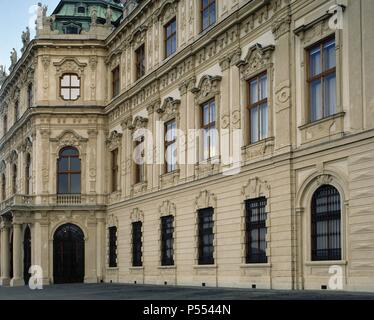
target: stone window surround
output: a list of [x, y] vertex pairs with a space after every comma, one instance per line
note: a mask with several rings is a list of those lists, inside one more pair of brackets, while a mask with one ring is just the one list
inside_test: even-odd
[[[271, 249], [270, 245], [271, 229], [271, 190], [270, 186], [267, 181], [262, 181], [259, 177], [255, 177], [249, 179], [246, 184], [242, 188], [242, 194], [241, 209], [242, 213], [241, 220], [241, 247], [242, 252], [241, 256], [242, 262], [241, 267], [266, 268], [271, 268]], [[246, 263], [246, 200], [256, 199], [261, 197], [265, 197], [267, 201], [266, 206], [266, 211], [267, 215], [266, 224], [267, 231], [266, 236], [266, 241], [267, 245], [266, 249], [266, 253], [268, 261], [267, 263]]]
[[[129, 256], [131, 257], [131, 261], [130, 268], [132, 270], [144, 271], [144, 215], [143, 211], [138, 208], [135, 208], [131, 211], [130, 216], [130, 229], [131, 227], [130, 234], [130, 240], [131, 245], [129, 246], [130, 252]], [[142, 266], [133, 266], [133, 230], [132, 223], [134, 223], [135, 222], [141, 222], [142, 224], [141, 229], [142, 235], [141, 239], [142, 243], [142, 256], [141, 260], [142, 262]]]
[[[341, 73], [342, 67], [342, 43], [343, 39], [341, 30], [331, 30], [328, 26], [328, 22], [331, 14], [325, 14], [315, 17], [310, 23], [301, 26], [294, 31], [296, 38], [296, 48], [300, 57], [300, 68], [297, 68], [300, 76], [300, 83], [301, 107], [299, 110], [301, 117], [298, 128], [301, 134], [301, 143], [307, 143], [311, 141], [327, 137], [331, 134], [329, 130], [334, 124], [336, 127], [336, 134], [342, 134], [344, 130], [344, 121], [345, 113], [342, 104], [342, 77]], [[309, 112], [310, 108], [309, 95], [309, 89], [307, 84], [308, 54], [307, 50], [314, 45], [335, 35], [336, 57], [336, 110], [335, 114], [318, 120], [314, 122], [309, 122]], [[309, 137], [314, 135], [316, 137]]]
[[[176, 207], [175, 203], [174, 203], [169, 200], [165, 200], [159, 207], [159, 214], [158, 233], [159, 237], [158, 238], [158, 246], [159, 250], [158, 259], [158, 263], [159, 269], [175, 269], [177, 264], [176, 261], [176, 242], [177, 244], [176, 237]], [[173, 254], [174, 265], [164, 266], [162, 265], [161, 260], [161, 253], [162, 247], [161, 249], [162, 241], [161, 243], [162, 231], [161, 218], [167, 216], [173, 216], [173, 226], [174, 230], [173, 235], [173, 242], [174, 256]]]
[[[113, 270], [117, 270], [119, 269], [118, 262], [118, 250], [118, 236], [119, 232], [118, 225], [118, 217], [112, 214], [106, 217], [106, 232], [105, 236], [106, 240], [106, 255], [105, 264], [107, 269]], [[117, 267], [109, 267], [109, 247], [110, 243], [109, 234], [109, 228], [111, 227], [116, 227], [116, 245], [117, 263]]]
[[111, 167], [112, 163], [111, 158], [111, 152], [115, 150], [116, 149], [118, 149], [118, 183], [117, 190], [113, 191], [111, 188], [112, 182], [112, 176], [111, 174], [107, 175], [109, 176], [108, 187], [112, 194], [121, 194], [121, 181], [122, 176], [121, 172], [122, 154], [122, 133], [120, 133], [115, 130], [113, 130], [108, 137], [106, 141], [107, 148], [108, 150], [108, 161], [107, 163], [111, 165], [108, 169], [111, 173]]
[[[298, 256], [303, 257], [303, 260], [298, 262], [306, 266], [323, 266], [336, 264], [339, 265], [346, 265], [348, 256], [347, 253], [347, 239], [348, 235], [347, 224], [347, 218], [349, 214], [349, 199], [347, 198], [348, 190], [347, 179], [341, 174], [328, 170], [322, 170], [324, 171], [317, 172], [308, 177], [299, 188], [299, 191], [296, 197], [296, 215], [297, 223], [296, 230], [298, 230], [298, 237], [302, 237], [301, 242], [302, 246], [300, 246]], [[341, 200], [341, 260], [337, 261], [312, 261], [311, 256], [311, 234], [310, 230], [311, 226], [311, 202], [314, 192], [321, 186], [326, 184], [331, 185], [337, 189], [340, 194]]]

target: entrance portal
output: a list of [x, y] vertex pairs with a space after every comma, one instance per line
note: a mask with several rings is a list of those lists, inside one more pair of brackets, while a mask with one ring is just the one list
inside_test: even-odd
[[55, 284], [68, 283], [81, 283], [84, 279], [84, 235], [81, 229], [77, 226], [73, 224], [66, 224], [59, 227], [54, 234], [53, 247], [53, 262], [54, 282]]

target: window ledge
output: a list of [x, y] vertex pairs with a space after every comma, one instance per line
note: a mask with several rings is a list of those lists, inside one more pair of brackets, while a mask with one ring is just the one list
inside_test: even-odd
[[240, 268], [271, 268], [271, 263], [250, 263], [246, 264], [242, 264], [241, 263]]
[[110, 271], [118, 271], [119, 269], [119, 267], [107, 267], [107, 270]]
[[316, 126], [318, 125], [334, 119], [341, 118], [343, 118], [345, 114], [345, 112], [340, 112], [333, 115], [320, 119], [319, 120], [307, 123], [301, 126], [299, 126], [299, 129], [302, 130], [307, 129], [311, 127]]
[[306, 261], [305, 264], [307, 266], [325, 266], [342, 265], [346, 265], [349, 263], [345, 260], [332, 260], [330, 261]]
[[176, 268], [176, 266], [175, 265], [171, 265], [169, 266], [158, 266], [158, 269], [162, 269], [165, 270], [166, 268], [166, 270], [170, 269], [171, 270], [175, 270]]
[[129, 267], [129, 270], [138, 271], [143, 271], [144, 270], [144, 266], [140, 266], [136, 267], [137, 266], [135, 266]]
[[205, 265], [194, 265], [193, 268], [196, 269], [216, 269], [219, 267], [215, 264], [207, 264]]

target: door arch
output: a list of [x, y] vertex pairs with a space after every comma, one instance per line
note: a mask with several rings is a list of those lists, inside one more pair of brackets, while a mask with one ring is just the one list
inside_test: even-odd
[[77, 225], [71, 224], [64, 224], [55, 231], [53, 241], [53, 268], [54, 282], [55, 284], [68, 283], [81, 283], [84, 279], [84, 262], [85, 258], [84, 249], [84, 233]]
[[23, 260], [24, 271], [23, 269], [25, 285], [27, 285], [29, 281], [30, 277], [29, 269], [31, 266], [31, 231], [29, 226], [27, 226], [24, 233], [23, 249], [24, 253]]

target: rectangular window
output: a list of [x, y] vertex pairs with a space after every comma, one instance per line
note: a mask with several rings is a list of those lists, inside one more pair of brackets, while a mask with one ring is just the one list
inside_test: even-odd
[[209, 264], [214, 264], [214, 234], [213, 229], [214, 225], [213, 218], [213, 208], [203, 209], [198, 211], [198, 228], [199, 250], [198, 263], [202, 265]]
[[308, 74], [307, 78], [309, 94], [309, 111], [310, 123], [332, 115], [336, 113], [336, 56], [335, 39], [333, 38], [331, 39], [325, 40], [309, 49], [308, 50]]
[[120, 92], [120, 69], [118, 65], [116, 68], [112, 70], [112, 97], [116, 97]]
[[74, 101], [72, 100], [77, 100], [80, 96], [80, 78], [75, 74], [64, 74], [60, 80], [60, 94], [63, 100]]
[[111, 227], [109, 227], [109, 267], [111, 267], [112, 268], [117, 267], [117, 227], [113, 226]]
[[142, 265], [142, 222], [138, 221], [140, 222], [136, 222], [132, 223], [132, 242], [133, 240], [132, 247], [132, 258], [133, 266], [136, 267], [141, 267]]
[[176, 146], [177, 142], [176, 137], [176, 122], [175, 120], [171, 120], [165, 124], [165, 151], [166, 169], [166, 173], [172, 172], [176, 170]]
[[134, 149], [135, 155], [135, 183], [140, 183], [145, 181], [145, 174], [144, 153], [144, 136], [139, 136], [135, 141], [135, 151]]
[[249, 81], [249, 99], [248, 104], [250, 124], [250, 142], [255, 143], [268, 137], [268, 109], [267, 86], [267, 73], [258, 76], [254, 78]]
[[111, 183], [112, 181], [112, 192], [114, 192], [118, 190], [118, 149], [116, 149], [111, 152], [112, 167]]
[[7, 115], [4, 115], [3, 120], [3, 134], [4, 136], [7, 132], [7, 124], [8, 120], [7, 119]]
[[19, 102], [18, 99], [15, 103], [14, 110], [14, 120], [15, 122], [19, 120]]
[[201, 11], [202, 31], [204, 31], [205, 30], [216, 22], [216, 1], [214, 0], [201, 0]]
[[174, 220], [174, 217], [170, 215], [171, 216], [166, 216], [161, 218], [161, 263], [163, 266], [174, 265], [174, 236], [173, 238], [174, 230], [173, 224]]
[[136, 67], [136, 81], [145, 75], [145, 45], [143, 44], [135, 51]]
[[216, 123], [216, 115], [215, 100], [211, 98], [211, 100], [207, 102], [202, 105], [202, 118], [203, 140], [203, 155], [204, 159], [209, 159], [215, 157], [217, 154], [217, 144]]
[[267, 263], [266, 248], [266, 235], [267, 231], [266, 226], [266, 220], [267, 216], [266, 209], [267, 199], [262, 197], [262, 198], [247, 200], [245, 204], [246, 206], [246, 263]]
[[33, 104], [33, 86], [31, 82], [28, 86], [27, 96], [28, 108], [31, 108]]
[[171, 55], [176, 51], [177, 39], [177, 29], [176, 31], [177, 26], [176, 22], [176, 18], [174, 18], [164, 27], [165, 31], [165, 58], [169, 57]]

